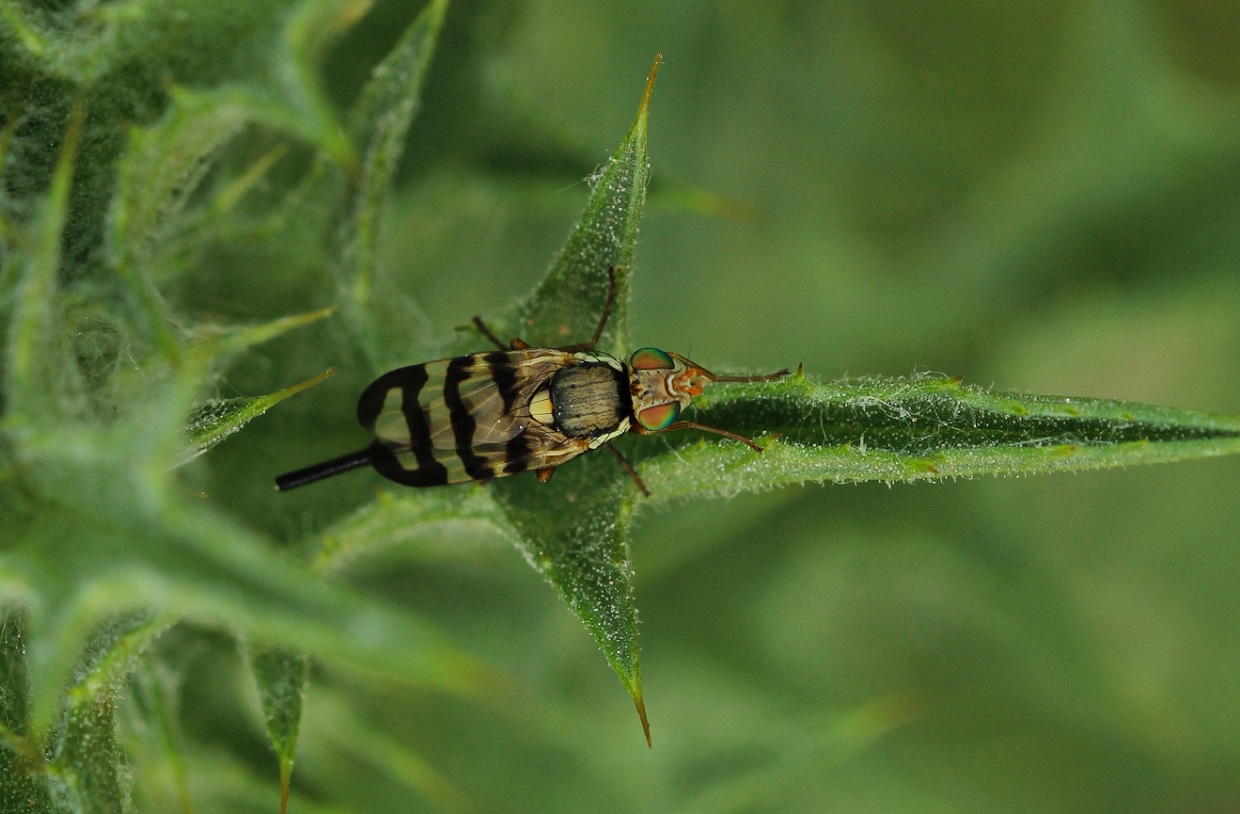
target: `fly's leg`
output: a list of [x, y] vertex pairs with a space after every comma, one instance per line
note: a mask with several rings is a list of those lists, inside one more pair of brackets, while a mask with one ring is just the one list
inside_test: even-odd
[[[650, 497], [651, 493], [630, 462], [609, 442], [603, 445], [618, 461], [644, 496]], [[549, 483], [555, 471], [555, 465], [535, 469], [535, 473], [540, 483]]]
[[674, 422], [661, 430], [654, 431], [648, 430], [635, 423], [631, 429], [640, 435], [651, 435], [679, 430], [692, 429], [713, 433], [743, 443], [759, 453], [764, 449], [750, 439], [728, 431], [699, 424], [695, 422], [684, 420]]
[[609, 442], [603, 445], [614, 456], [629, 475], [645, 497], [650, 497], [651, 493], [630, 462]]
[[[471, 319], [473, 324], [481, 334], [495, 345], [502, 351], [506, 351], [511, 348], [499, 340], [497, 336], [492, 332], [482, 319], [481, 316], [475, 316]], [[462, 329], [468, 330], [467, 326]]]
[[[480, 333], [499, 348], [502, 351], [530, 349], [530, 345], [520, 338], [515, 338], [507, 345], [500, 341], [497, 336], [493, 333], [479, 315], [472, 318], [472, 323]], [[468, 330], [467, 326], [463, 326], [457, 330]]]
[[617, 291], [616, 272], [614, 265], [608, 268], [609, 284], [609, 290], [601, 317], [592, 337], [588, 342], [578, 343], [557, 348], [559, 350], [570, 352], [585, 351], [590, 351], [594, 349], [609, 319], [614, 303]]
[[[565, 351], [590, 351], [595, 347], [609, 319], [615, 300], [617, 289], [615, 266], [608, 268], [609, 282], [609, 290], [601, 317], [592, 337], [588, 342], [565, 346], [557, 349]], [[473, 316], [472, 323], [479, 332], [493, 344], [502, 351], [527, 349], [531, 346], [520, 338], [515, 338], [508, 344], [503, 343], [485, 323], [480, 316]]]
[[617, 290], [615, 266], [609, 266], [608, 272], [609, 280], [609, 289], [604, 308], [598, 324], [591, 339], [588, 344], [587, 350], [592, 350], [597, 343], [611, 314]]

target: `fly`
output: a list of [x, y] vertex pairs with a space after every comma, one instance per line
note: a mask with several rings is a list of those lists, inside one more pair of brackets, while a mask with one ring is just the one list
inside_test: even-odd
[[642, 435], [690, 429], [714, 433], [763, 451], [751, 438], [679, 418], [681, 412], [710, 382], [760, 382], [788, 376], [788, 369], [762, 376], [720, 376], [677, 354], [650, 347], [636, 350], [626, 362], [594, 349], [610, 315], [616, 293], [615, 270], [609, 269], [610, 287], [602, 315], [590, 341], [558, 348], [533, 348], [518, 337], [505, 346], [477, 316], [472, 322], [499, 350], [422, 363], [387, 372], [368, 386], [359, 398], [357, 414], [360, 424], [376, 436], [369, 448], [276, 477], [276, 489], [285, 491], [366, 465], [399, 484], [422, 487], [488, 480], [533, 470], [541, 482], [549, 481], [556, 468], [588, 451], [604, 447], [616, 458], [645, 496], [651, 494], [634, 468], [610, 442], [629, 431]]

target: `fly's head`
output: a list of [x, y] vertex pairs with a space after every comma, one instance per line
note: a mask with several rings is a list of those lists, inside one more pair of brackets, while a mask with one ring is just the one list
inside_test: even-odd
[[646, 431], [657, 432], [666, 429], [677, 420], [682, 410], [689, 405], [694, 396], [700, 395], [705, 383], [711, 380], [710, 373], [684, 357], [655, 348], [642, 348], [632, 354], [629, 363], [632, 391], [634, 416], [638, 425]]
[[690, 404], [692, 398], [701, 394], [705, 385], [711, 382], [761, 382], [777, 380], [790, 374], [787, 369], [764, 375], [748, 376], [732, 376], [716, 375], [689, 359], [678, 354], [648, 347], [635, 351], [629, 362], [633, 409], [637, 431], [656, 432], [666, 429], [676, 421], [681, 411]]

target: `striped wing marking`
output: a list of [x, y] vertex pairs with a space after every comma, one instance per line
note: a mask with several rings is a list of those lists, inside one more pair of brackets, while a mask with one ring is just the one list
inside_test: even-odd
[[588, 447], [534, 418], [530, 402], [559, 369], [575, 362], [573, 354], [544, 348], [469, 355], [400, 368], [384, 374], [364, 391], [358, 403], [358, 421], [377, 436], [370, 449], [372, 465], [383, 476], [409, 486], [428, 486], [486, 480], [568, 461]]

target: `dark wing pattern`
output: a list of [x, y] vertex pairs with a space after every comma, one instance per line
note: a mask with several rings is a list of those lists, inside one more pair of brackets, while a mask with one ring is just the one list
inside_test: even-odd
[[377, 437], [369, 450], [372, 465], [383, 476], [409, 486], [428, 486], [484, 480], [566, 462], [589, 447], [531, 415], [531, 402], [559, 369], [575, 362], [573, 354], [549, 349], [529, 349], [468, 355], [405, 367], [385, 373], [364, 391], [358, 402], [358, 420]]

